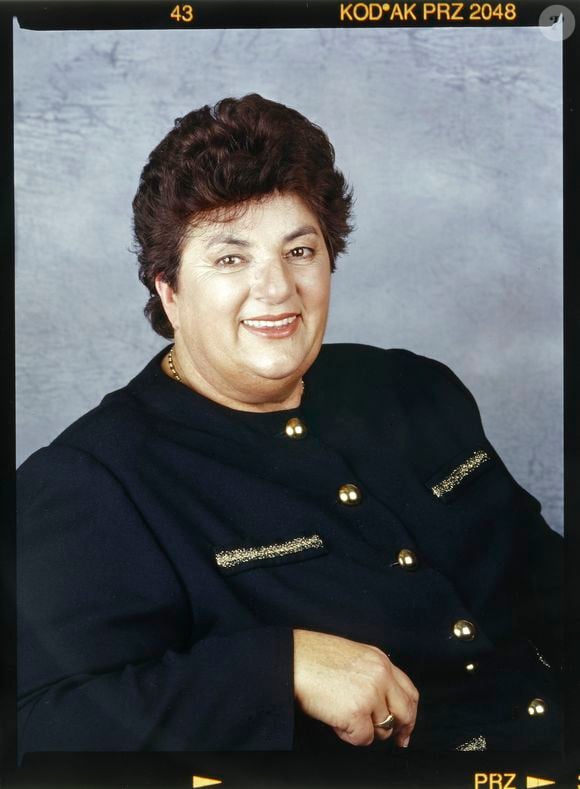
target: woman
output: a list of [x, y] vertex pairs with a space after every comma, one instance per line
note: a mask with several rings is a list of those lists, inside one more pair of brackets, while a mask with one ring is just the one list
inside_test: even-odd
[[20, 470], [20, 668], [21, 750], [252, 750], [362, 746], [455, 750], [558, 748], [559, 734], [555, 671], [558, 659], [557, 587], [561, 540], [543, 523], [537, 503], [514, 482], [485, 437], [473, 397], [445, 366], [411, 353], [351, 345], [322, 346], [328, 308], [331, 272], [348, 236], [351, 197], [325, 134], [295, 111], [252, 94], [240, 100], [227, 99], [184, 116], [150, 156], [133, 203], [141, 279], [151, 294], [145, 310], [156, 332], [173, 340], [138, 376], [27, 461]]

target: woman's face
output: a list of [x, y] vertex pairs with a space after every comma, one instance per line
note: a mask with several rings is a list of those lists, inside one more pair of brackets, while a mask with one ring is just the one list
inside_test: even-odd
[[226, 222], [207, 221], [195, 227], [184, 245], [176, 290], [158, 279], [157, 287], [174, 330], [177, 355], [184, 370], [202, 378], [217, 393], [241, 402], [251, 402], [252, 395], [267, 395], [299, 379], [318, 355], [326, 326], [330, 289], [330, 259], [317, 218], [297, 195], [275, 193], [262, 200], [249, 202], [241, 216]]

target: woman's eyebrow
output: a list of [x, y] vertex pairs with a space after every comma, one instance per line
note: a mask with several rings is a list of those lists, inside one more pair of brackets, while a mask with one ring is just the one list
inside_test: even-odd
[[310, 225], [305, 225], [300, 227], [296, 230], [290, 233], [284, 237], [284, 242], [289, 242], [299, 237], [312, 234], [319, 235], [319, 231], [314, 226]]
[[210, 237], [207, 242], [206, 245], [207, 248], [219, 245], [225, 244], [248, 247], [252, 244], [249, 241], [237, 238], [233, 236], [226, 234], [219, 234], [219, 235]]
[[[206, 244], [207, 248], [220, 245], [233, 245], [245, 247], [251, 246], [252, 242], [232, 236], [228, 234], [224, 233], [209, 237]], [[318, 236], [319, 232], [314, 225], [303, 225], [283, 237], [284, 243], [288, 243], [297, 238], [307, 235], [314, 234]]]

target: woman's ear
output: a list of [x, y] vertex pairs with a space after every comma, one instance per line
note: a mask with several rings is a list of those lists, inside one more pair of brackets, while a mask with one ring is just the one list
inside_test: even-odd
[[173, 327], [174, 331], [178, 328], [178, 307], [176, 297], [176, 292], [174, 288], [162, 278], [162, 275], [158, 275], [155, 279], [155, 288], [161, 300], [163, 307], [168, 318]]

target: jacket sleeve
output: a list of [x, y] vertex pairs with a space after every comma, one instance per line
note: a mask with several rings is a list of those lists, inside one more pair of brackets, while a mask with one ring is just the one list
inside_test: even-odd
[[217, 637], [196, 636], [189, 601], [170, 560], [117, 479], [100, 463], [85, 453], [55, 445], [37, 453], [20, 469], [18, 483], [18, 618], [19, 754], [30, 751], [209, 750], [283, 750], [292, 748], [294, 718], [292, 630], [288, 628], [262, 627]]
[[[562, 666], [564, 649], [563, 600], [564, 543], [561, 535], [549, 527], [542, 515], [540, 502], [518, 484], [492, 447], [495, 458], [511, 481], [514, 487], [518, 521], [521, 525], [521, 537], [519, 561], [525, 582], [521, 586], [516, 602], [518, 618], [524, 633], [540, 654], [555, 668]], [[461, 411], [463, 420], [472, 423], [474, 433], [478, 433], [487, 444], [491, 446], [485, 435], [479, 410], [473, 395], [458, 377], [445, 365], [429, 359], [432, 374], [437, 377], [443, 376], [451, 384], [463, 403], [456, 399], [450, 401], [456, 413]]]

